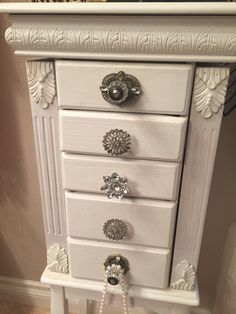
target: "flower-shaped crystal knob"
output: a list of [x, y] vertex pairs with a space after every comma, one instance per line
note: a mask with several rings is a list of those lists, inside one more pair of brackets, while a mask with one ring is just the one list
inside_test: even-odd
[[100, 89], [102, 93], [104, 99], [112, 104], [116, 104], [119, 105], [127, 103], [129, 101], [136, 96], [140, 95], [141, 91], [141, 89], [139, 81], [133, 76], [129, 74], [126, 74], [122, 71], [121, 71], [117, 73], [112, 73], [104, 77], [104, 78], [100, 87]]
[[120, 177], [117, 173], [114, 173], [110, 176], [104, 176], [103, 179], [105, 183], [101, 188], [101, 190], [106, 192], [108, 198], [110, 199], [114, 196], [120, 200], [127, 194], [130, 190], [127, 184], [127, 179], [125, 178]]
[[128, 233], [128, 228], [124, 221], [117, 219], [110, 219], [105, 223], [103, 227], [103, 231], [106, 237], [112, 240], [121, 240], [126, 238]]
[[129, 134], [121, 129], [112, 129], [104, 135], [103, 140], [103, 146], [105, 150], [106, 151], [110, 154], [114, 156], [118, 156], [128, 152], [131, 146], [131, 138]]

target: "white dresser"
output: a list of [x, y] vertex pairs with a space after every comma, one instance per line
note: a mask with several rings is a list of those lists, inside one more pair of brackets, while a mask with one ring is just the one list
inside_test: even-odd
[[41, 279], [45, 283], [51, 285], [51, 314], [67, 314], [67, 299], [81, 299], [86, 313], [86, 300], [100, 300], [100, 314], [105, 303], [117, 305], [127, 314], [129, 307], [143, 307], [161, 314], [189, 314], [191, 306], [199, 305], [197, 282], [197, 266], [212, 174], [229, 75], [229, 62], [236, 62], [236, 3], [132, 3], [42, 3], [28, 4], [0, 4], [0, 12], [9, 13], [12, 24], [6, 31], [6, 39], [18, 55], [27, 56], [29, 60], [26, 65], [30, 93], [46, 241], [48, 250], [47, 265]]

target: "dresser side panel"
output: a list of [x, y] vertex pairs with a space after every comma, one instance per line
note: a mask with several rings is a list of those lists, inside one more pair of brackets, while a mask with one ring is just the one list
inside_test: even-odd
[[[197, 68], [196, 72], [189, 126], [182, 181], [180, 196], [175, 243], [173, 257], [171, 280], [171, 285], [179, 285], [185, 286], [186, 290], [190, 290], [186, 281], [187, 272], [178, 278], [182, 269], [188, 265], [188, 271], [192, 273], [193, 278], [197, 267], [206, 213], [216, 152], [218, 141], [222, 117], [229, 72], [227, 68]], [[182, 284], [177, 279], [181, 279]]]
[[41, 198], [45, 232], [47, 247], [49, 247], [56, 243], [65, 248], [66, 246], [66, 222], [64, 204], [65, 204], [62, 185], [61, 165], [59, 143], [59, 121], [57, 103], [55, 82], [54, 69], [54, 63], [41, 61], [28, 61], [26, 64], [30, 96], [35, 145], [36, 151], [38, 172], [40, 187]]

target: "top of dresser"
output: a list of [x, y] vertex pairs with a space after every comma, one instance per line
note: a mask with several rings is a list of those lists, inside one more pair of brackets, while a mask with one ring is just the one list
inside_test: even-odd
[[18, 55], [34, 57], [48, 57], [58, 59], [116, 60], [134, 61], [189, 62], [209, 62], [213, 63], [226, 62], [236, 62], [236, 3], [199, 3], [195, 2], [189, 3], [140, 3], [76, 3], [6, 3], [0, 4], [0, 13], [9, 13], [12, 25], [7, 29], [5, 35], [6, 40], [12, 47]]
[[199, 2], [192, 2], [188, 3], [180, 2], [179, 3], [173, 2], [161, 3], [163, 2], [155, 3], [102, 3], [78, 3], [73, 2], [69, 3], [0, 3], [0, 13], [17, 14], [77, 14], [116, 15], [120, 14], [125, 15], [198, 15], [236, 15], [236, 3], [221, 3], [207, 2], [203, 3]]

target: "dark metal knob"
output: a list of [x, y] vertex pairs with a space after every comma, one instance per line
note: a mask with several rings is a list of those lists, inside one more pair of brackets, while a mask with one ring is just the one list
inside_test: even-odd
[[117, 219], [110, 219], [104, 224], [103, 229], [105, 236], [110, 239], [115, 240], [121, 240], [126, 238], [128, 234], [128, 228], [124, 221]]
[[107, 280], [109, 284], [113, 285], [117, 285], [121, 280], [123, 275], [124, 275], [128, 272], [129, 268], [129, 265], [128, 260], [124, 257], [120, 255], [114, 255], [109, 256], [104, 264], [106, 272], [107, 272]]
[[103, 146], [105, 150], [106, 151], [110, 154], [114, 156], [118, 156], [123, 154], [129, 151], [131, 146], [131, 138], [129, 134], [121, 129], [112, 129], [104, 135], [103, 140]]
[[100, 89], [105, 100], [113, 104], [121, 105], [126, 103], [136, 96], [140, 95], [141, 91], [141, 89], [139, 81], [133, 76], [129, 74], [126, 74], [122, 71], [121, 71], [117, 73], [112, 73], [104, 77], [104, 78], [100, 87]]
[[128, 179], [120, 177], [117, 173], [114, 173], [110, 176], [103, 176], [103, 179], [105, 184], [101, 187], [101, 191], [105, 191], [107, 195], [108, 198], [110, 199], [114, 196], [120, 200], [127, 194], [130, 190], [127, 184]]
[[117, 285], [119, 283], [119, 279], [117, 275], [114, 273], [112, 273], [108, 278], [107, 280], [109, 284], [113, 285]]

